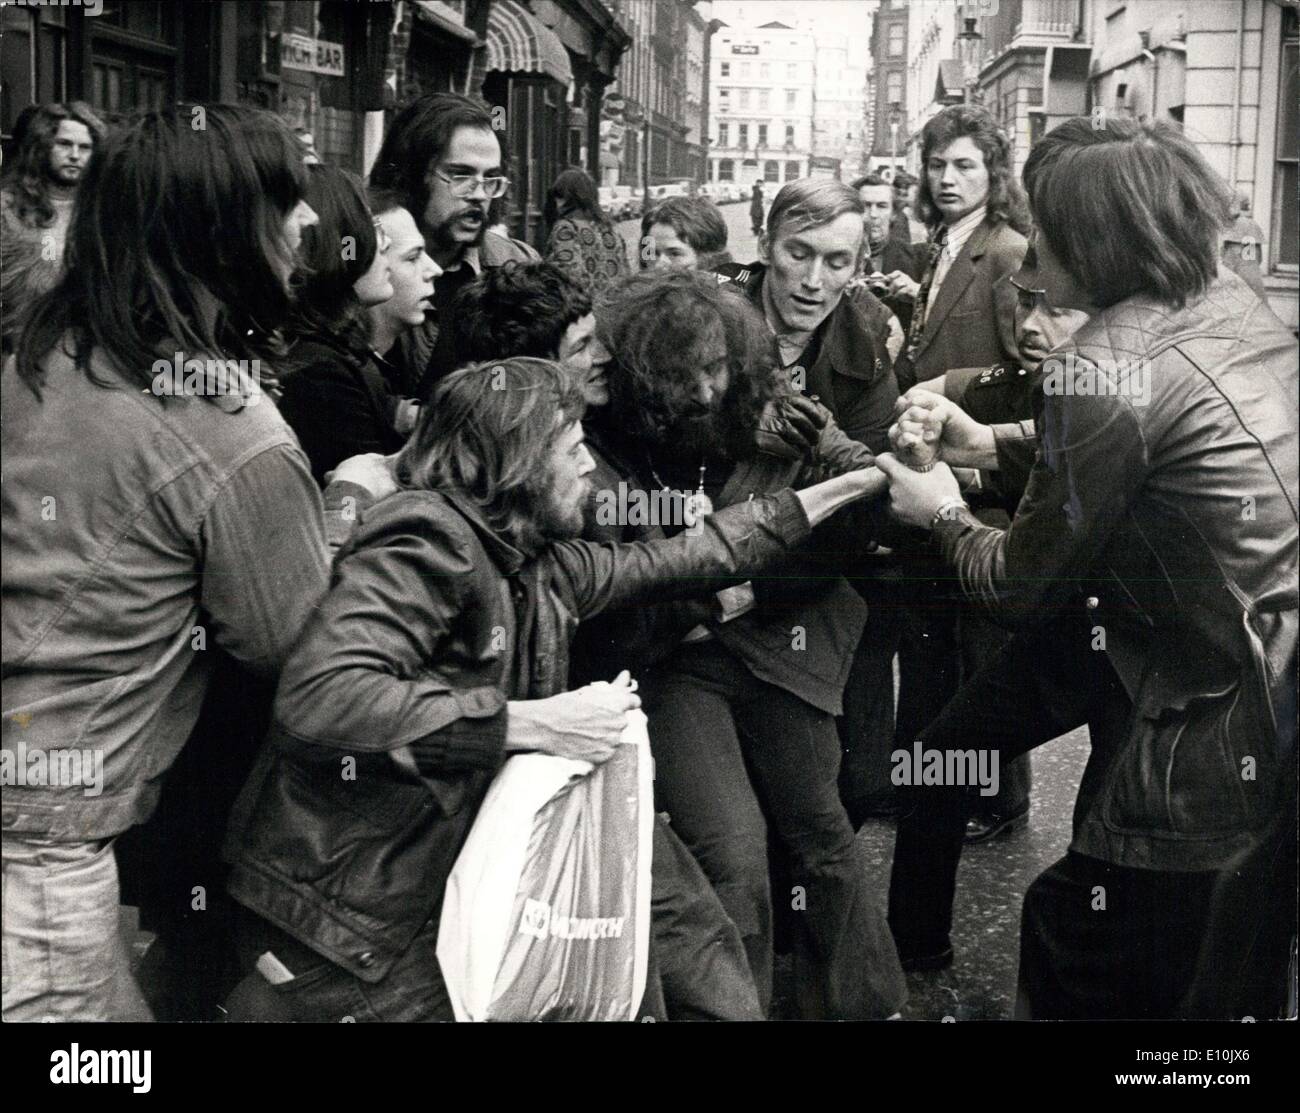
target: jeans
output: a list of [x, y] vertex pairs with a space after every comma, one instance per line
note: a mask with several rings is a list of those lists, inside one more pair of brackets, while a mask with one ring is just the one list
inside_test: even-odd
[[119, 881], [112, 840], [64, 843], [6, 834], [2, 838], [3, 856], [3, 1017], [5, 1021], [147, 1021], [153, 1018], [131, 974], [129, 950], [119, 928]]
[[653, 671], [641, 684], [656, 767], [656, 800], [699, 862], [743, 940], [765, 1013], [772, 993], [772, 893], [769, 878], [767, 824], [771, 824], [790, 865], [791, 892], [778, 895], [792, 907], [796, 1012], [803, 1018], [880, 1019], [898, 1011], [907, 995], [896, 952], [877, 902], [868, 891], [867, 872], [837, 790], [839, 743], [833, 718], [779, 688], [755, 679], [738, 659], [715, 641], [680, 648], [670, 665]]

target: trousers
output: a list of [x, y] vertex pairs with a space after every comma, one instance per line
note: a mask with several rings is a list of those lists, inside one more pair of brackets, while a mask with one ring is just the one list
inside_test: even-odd
[[5, 1021], [148, 1021], [154, 1019], [130, 971], [130, 954], [119, 924], [119, 882], [113, 840], [61, 843], [6, 834], [1, 841], [3, 849], [3, 1016]]
[[[773, 965], [773, 900], [790, 902], [796, 1014], [805, 1019], [879, 1019], [897, 1012], [907, 997], [904, 978], [880, 905], [869, 889], [868, 872], [838, 793], [839, 741], [833, 718], [776, 686], [757, 680], [739, 659], [715, 640], [681, 647], [669, 664], [651, 671], [642, 681], [643, 706], [649, 717], [651, 745], [656, 760], [656, 806], [670, 814], [672, 825], [698, 860], [742, 938], [765, 1013], [771, 1005]], [[790, 892], [772, 893], [768, 865], [768, 824], [789, 865]]]

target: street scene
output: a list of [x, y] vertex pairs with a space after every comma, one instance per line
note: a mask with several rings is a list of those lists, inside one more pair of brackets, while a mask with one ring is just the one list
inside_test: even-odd
[[[0, 4], [3, 634], [3, 1016], [7, 1027], [94, 1021], [203, 1032], [204, 1026], [568, 1022], [884, 1022], [879, 1031], [1023, 1021], [1263, 1023], [1297, 1018], [1296, 691], [1300, 585], [1300, 232], [1297, 228], [1300, 5], [1287, 0], [251, 0], [31, 3]], [[73, 1045], [50, 1060], [49, 1082], [152, 1086], [145, 1060]], [[1246, 1067], [1204, 1074], [1204, 1086], [1251, 1084]], [[1167, 1082], [1109, 1073], [1107, 1088]]]

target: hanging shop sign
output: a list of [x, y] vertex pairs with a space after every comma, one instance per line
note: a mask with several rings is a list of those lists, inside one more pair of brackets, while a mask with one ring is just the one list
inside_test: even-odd
[[345, 75], [344, 49], [342, 44], [295, 33], [286, 33], [281, 35], [280, 50], [281, 68], [304, 71], [329, 76], [341, 77]]

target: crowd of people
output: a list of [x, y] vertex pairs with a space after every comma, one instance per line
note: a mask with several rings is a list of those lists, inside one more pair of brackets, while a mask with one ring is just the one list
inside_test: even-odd
[[[4, 1019], [451, 1020], [435, 950], [444, 885], [496, 772], [517, 751], [606, 761], [636, 707], [646, 712], [656, 769], [649, 976], [639, 1015], [659, 1019], [883, 1019], [901, 1016], [909, 974], [952, 964], [953, 901], [962, 848], [1023, 827], [1030, 809], [1029, 751], [1086, 724], [1091, 744], [1068, 851], [1024, 895], [1016, 1015], [1032, 1019], [1278, 1016], [1294, 942], [1297, 580], [1297, 345], [1232, 250], [1233, 196], [1189, 140], [1167, 124], [1072, 119], [1038, 140], [1018, 182], [1007, 138], [984, 109], [951, 106], [924, 127], [920, 179], [795, 180], [752, 208], [759, 259], [733, 260], [722, 215], [707, 198], [671, 198], [644, 214], [636, 259], [601, 210], [592, 178], [572, 168], [550, 190], [544, 253], [492, 226], [511, 182], [488, 107], [459, 94], [431, 93], [394, 115], [367, 181], [327, 163], [271, 113], [225, 105], [154, 112], [109, 132], [79, 103], [28, 110], [3, 176], [3, 716], [4, 788]], [[877, 890], [855, 833], [871, 817], [898, 822], [890, 885]], [[158, 938], [134, 972], [121, 904]], [[792, 954], [790, 1000], [774, 1005], [775, 954]]]

